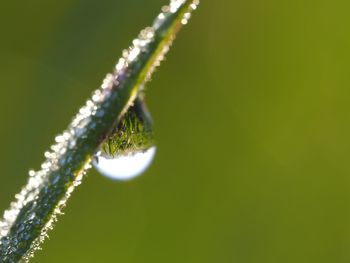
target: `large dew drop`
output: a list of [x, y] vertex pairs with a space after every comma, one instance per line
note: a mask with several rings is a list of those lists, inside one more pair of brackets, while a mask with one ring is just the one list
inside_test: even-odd
[[156, 150], [153, 135], [153, 123], [150, 115], [143, 100], [137, 98], [134, 103], [129, 109], [113, 130], [110, 136], [101, 145], [99, 153], [97, 153], [93, 159], [93, 165], [98, 172], [104, 176], [116, 180], [129, 180], [139, 175], [147, 169], [154, 157]]
[[143, 173], [149, 166], [154, 158], [156, 150], [155, 145], [144, 152], [132, 153], [127, 155], [119, 156], [112, 157], [101, 154], [94, 157], [93, 164], [96, 170], [104, 176], [114, 180], [129, 180], [134, 178]]

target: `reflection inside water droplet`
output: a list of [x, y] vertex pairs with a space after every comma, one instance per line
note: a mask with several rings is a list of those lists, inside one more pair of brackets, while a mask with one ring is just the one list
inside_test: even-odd
[[136, 177], [145, 171], [149, 166], [154, 158], [156, 151], [156, 147], [154, 146], [144, 152], [140, 152], [121, 156], [114, 156], [116, 157], [107, 156], [103, 154], [97, 155], [94, 157], [93, 164], [96, 170], [104, 176], [114, 180], [128, 180], [132, 179]]

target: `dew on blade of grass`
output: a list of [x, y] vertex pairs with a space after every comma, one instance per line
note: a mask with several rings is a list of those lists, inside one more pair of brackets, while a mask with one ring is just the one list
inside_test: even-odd
[[104, 176], [116, 180], [129, 180], [139, 175], [146, 170], [153, 160], [156, 150], [154, 139], [153, 122], [150, 114], [147, 109], [144, 98], [138, 97], [124, 115], [122, 119], [118, 122], [111, 133], [100, 146], [98, 151], [93, 158], [92, 162], [97, 171]]
[[92, 163], [95, 168], [98, 172], [104, 176], [114, 180], [119, 180], [123, 181], [132, 179], [143, 173], [149, 166], [154, 158], [156, 151], [156, 147], [154, 146], [145, 151], [136, 153], [130, 153], [126, 155], [118, 155], [114, 157], [103, 154], [97, 154], [94, 158]]
[[[75, 187], [80, 184], [85, 173], [90, 168], [91, 154], [97, 148], [99, 143], [109, 135], [107, 131], [114, 113], [118, 113], [117, 120], [125, 114], [128, 108], [132, 107], [137, 96], [144, 91], [144, 84], [151, 79], [151, 75], [164, 58], [170, 47], [181, 24], [186, 24], [190, 18], [190, 14], [197, 6], [200, 0], [170, 0], [170, 4], [162, 9], [162, 13], [158, 16], [153, 25], [144, 29], [134, 41], [132, 46], [124, 52], [113, 73], [107, 75], [100, 88], [96, 90], [74, 118], [66, 130], [55, 138], [55, 142], [45, 154], [45, 159], [39, 170], [30, 170], [28, 182], [15, 197], [9, 208], [0, 219], [0, 262], [17, 262], [14, 258], [20, 254], [22, 261], [27, 262], [33, 255], [34, 251], [40, 249], [40, 245], [47, 236], [48, 231], [52, 228]], [[93, 164], [98, 171], [105, 176], [117, 180], [129, 180], [139, 175], [148, 168], [154, 157], [156, 150], [154, 143], [151, 123], [147, 123], [148, 113], [141, 110], [135, 117], [129, 116], [128, 122], [122, 123], [117, 130], [116, 136], [112, 137], [108, 145], [113, 147], [100, 149], [101, 154], [93, 156]], [[135, 80], [133, 76], [139, 76], [140, 82], [132, 88], [129, 80]], [[117, 104], [121, 106], [126, 104], [123, 109], [113, 111], [112, 106]], [[130, 87], [129, 100], [125, 102], [125, 96]], [[103, 137], [97, 136], [100, 132]]]

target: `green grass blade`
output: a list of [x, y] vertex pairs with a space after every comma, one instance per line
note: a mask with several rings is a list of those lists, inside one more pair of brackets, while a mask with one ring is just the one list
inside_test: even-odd
[[90, 166], [90, 162], [93, 155], [115, 126], [143, 88], [145, 83], [150, 77], [168, 50], [176, 34], [183, 24], [186, 24], [191, 12], [196, 8], [198, 0], [173, 0], [168, 7], [163, 7], [162, 12], [151, 26], [142, 31], [137, 39], [133, 40], [133, 45], [130, 49], [123, 52], [123, 56], [119, 61], [113, 73], [107, 75], [101, 87], [94, 92], [92, 96], [82, 108], [64, 132], [55, 139], [56, 143], [45, 153], [46, 159], [39, 171], [30, 171], [28, 182], [15, 197], [16, 199], [5, 212], [3, 218], [0, 222], [0, 262], [9, 262], [28, 261], [33, 255], [34, 251], [40, 248], [40, 243], [44, 240], [70, 196], [75, 187], [80, 184], [84, 174]]

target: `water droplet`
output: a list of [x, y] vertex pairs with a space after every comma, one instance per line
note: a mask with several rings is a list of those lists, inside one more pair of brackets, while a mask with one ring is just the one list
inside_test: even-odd
[[5, 237], [1, 240], [2, 244], [2, 245], [7, 246], [9, 245], [10, 241], [8, 237]]
[[131, 179], [142, 173], [150, 164], [153, 160], [156, 149], [154, 145], [153, 130], [153, 122], [143, 100], [137, 98], [132, 106], [127, 111], [114, 129], [112, 133], [100, 147], [100, 149], [93, 159], [93, 166], [104, 176], [117, 180], [126, 180]]
[[114, 180], [128, 180], [132, 179], [136, 177], [145, 171], [149, 166], [154, 158], [156, 151], [156, 147], [154, 146], [143, 152], [131, 153], [127, 155], [119, 155], [112, 158], [110, 156], [102, 155], [95, 156], [93, 161], [93, 165], [97, 171], [101, 173], [104, 176], [110, 178]]

